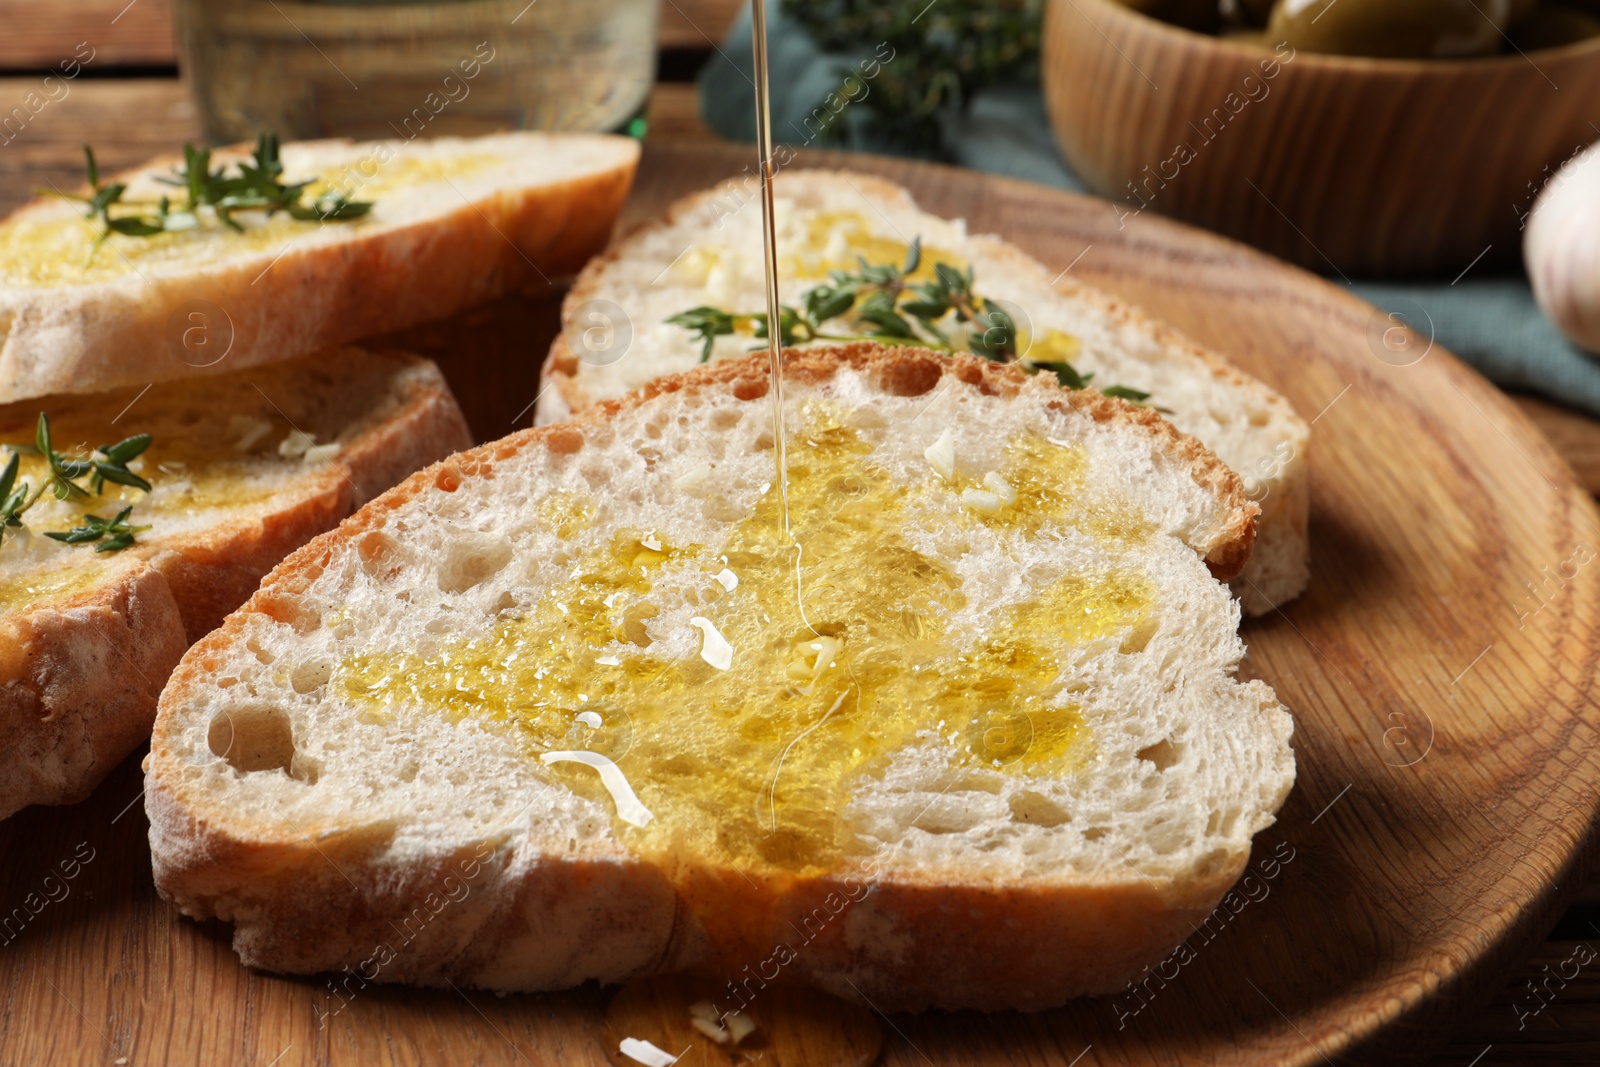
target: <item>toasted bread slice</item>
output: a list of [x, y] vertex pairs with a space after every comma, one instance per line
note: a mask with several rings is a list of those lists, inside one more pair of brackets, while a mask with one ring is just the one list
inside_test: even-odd
[[228, 919], [245, 963], [287, 973], [345, 969], [371, 979], [537, 991], [689, 968], [734, 983], [800, 980], [889, 1009], [1045, 1007], [1084, 992], [1112, 990], [1181, 940], [1231, 884], [1292, 784], [1291, 720], [1262, 681], [1237, 682], [1239, 606], [1220, 582], [1245, 563], [1257, 514], [1233, 471], [1147, 409], [963, 356], [864, 345], [790, 351], [787, 375], [788, 504], [799, 551], [784, 533], [763, 357], [718, 363], [454, 457], [414, 476], [284, 562], [246, 605], [188, 652], [162, 696], [145, 786], [156, 886], [190, 916]]
[[[49, 414], [54, 449], [75, 455], [141, 431], [154, 441], [130, 467], [151, 483], [151, 491], [107, 485], [103, 496], [63, 502], [48, 494], [26, 512], [22, 529], [4, 529], [0, 550], [0, 818], [30, 804], [80, 800], [149, 733], [159, 692], [183, 652], [251, 594], [267, 571], [292, 551], [413, 471], [471, 442], [465, 422], [437, 368], [413, 356], [351, 350], [214, 378], [97, 394], [49, 397], [0, 407], [0, 463], [32, 443], [39, 411]], [[85, 513], [109, 517], [131, 504], [131, 523], [150, 526], [122, 551], [98, 554], [92, 544], [67, 545], [43, 535], [77, 526]], [[43, 458], [24, 452], [19, 474], [36, 489], [46, 476]]]
[[[1157, 323], [1123, 302], [1050, 270], [998, 237], [968, 234], [963, 220], [946, 220], [920, 210], [905, 189], [877, 177], [838, 171], [790, 170], [776, 178], [780, 225], [780, 269], [785, 303], [801, 307], [804, 293], [827, 279], [828, 270], [856, 270], [858, 254], [872, 263], [902, 263], [910, 240], [922, 238], [924, 277], [937, 260], [974, 268], [977, 293], [1002, 301], [1020, 321], [1024, 357], [1068, 361], [1098, 386], [1122, 385], [1146, 392], [1179, 429], [1200, 439], [1245, 480], [1246, 490], [1262, 507], [1259, 537], [1249, 565], [1233, 586], [1249, 614], [1260, 614], [1302, 593], [1309, 576], [1307, 425], [1282, 396], [1168, 326]], [[536, 418], [541, 425], [638, 387], [652, 378], [693, 368], [701, 357], [701, 338], [665, 319], [703, 304], [740, 312], [765, 310], [759, 210], [731, 182], [676, 203], [662, 220], [637, 229], [586, 268], [564, 302], [565, 334], [552, 347]], [[590, 301], [610, 301], [629, 317], [633, 343], [625, 353], [584, 344], [600, 322]], [[729, 335], [716, 340], [713, 359], [738, 358], [754, 344], [749, 336]], [[851, 333], [848, 316], [832, 321], [829, 333]]]
[[[361, 143], [331, 140], [284, 145], [284, 181], [319, 179], [310, 191], [335, 190], [374, 204], [367, 216], [347, 221], [297, 221], [285, 213], [236, 215], [247, 232], [234, 233], [202, 209], [199, 228], [149, 237], [114, 235], [96, 252], [99, 225], [83, 218], [81, 205], [57, 199], [31, 203], [0, 223], [0, 401], [65, 392], [86, 392], [212, 373], [301, 356], [454, 313], [520, 286], [574, 272], [606, 241], [637, 164], [638, 144], [630, 138], [579, 134], [510, 133], [471, 139]], [[128, 183], [122, 202], [152, 204], [182, 192], [158, 181], [182, 161], [166, 157], [114, 179]], [[212, 169], [247, 157], [244, 147], [218, 151]]]

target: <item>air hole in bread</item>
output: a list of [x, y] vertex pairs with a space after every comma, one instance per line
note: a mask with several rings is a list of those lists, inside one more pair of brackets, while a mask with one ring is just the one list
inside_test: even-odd
[[618, 626], [615, 636], [620, 640], [628, 642], [642, 648], [650, 645], [652, 641], [646, 629], [646, 621], [660, 614], [660, 608], [648, 603], [637, 603], [627, 608], [623, 614], [622, 621]]
[[435, 486], [445, 492], [453, 493], [461, 486], [461, 472], [452, 463], [446, 462], [440, 466], [435, 475]]
[[1181, 758], [1181, 751], [1168, 738], [1137, 751], [1137, 758], [1154, 764], [1157, 770], [1163, 772], [1176, 764]]
[[1124, 638], [1119, 647], [1120, 651], [1125, 654], [1136, 654], [1144, 651], [1152, 638], [1159, 630], [1159, 623], [1157, 617], [1152, 614], [1141, 620]]
[[253, 653], [258, 662], [269, 665], [276, 659], [275, 654], [261, 645], [257, 637], [253, 636], [246, 640], [246, 648]]
[[1021, 792], [1012, 797], [1009, 803], [1012, 821], [1047, 828], [1051, 828], [1062, 825], [1071, 821], [1071, 813], [1051, 799], [1040, 793], [1031, 790]]
[[714, 412], [711, 416], [712, 427], [719, 430], [728, 430], [738, 425], [743, 419], [742, 413], [732, 408], [723, 408]]
[[333, 671], [333, 663], [331, 659], [316, 657], [302, 661], [296, 665], [290, 675], [291, 686], [296, 693], [303, 695], [311, 693], [325, 685], [331, 679]]
[[747, 378], [736, 382], [732, 389], [733, 396], [742, 401], [750, 401], [765, 397], [769, 389], [769, 384], [766, 378]]
[[584, 439], [580, 431], [567, 427], [558, 427], [551, 430], [547, 439], [547, 446], [552, 453], [559, 454], [575, 454], [583, 448]]
[[[297, 634], [304, 635], [316, 631], [321, 625], [321, 612], [316, 605], [303, 598], [265, 587], [257, 593], [254, 603], [255, 609], [275, 621], [291, 627]], [[218, 669], [211, 660], [206, 660], [205, 665], [208, 670]]]
[[1223, 836], [1232, 836], [1241, 813], [1238, 808], [1228, 808], [1212, 812], [1208, 820], [1206, 831], [1206, 836], [1214, 836], [1219, 834]]
[[453, 594], [462, 593], [479, 585], [502, 570], [512, 558], [513, 550], [509, 541], [479, 537], [457, 535], [448, 542], [437, 572], [437, 585], [442, 592]]
[[370, 576], [390, 579], [398, 568], [397, 552], [400, 544], [394, 537], [382, 531], [372, 530], [361, 535], [356, 541], [356, 548], [364, 571]]
[[881, 387], [891, 395], [902, 397], [916, 397], [926, 394], [938, 384], [944, 372], [944, 364], [936, 357], [926, 357], [910, 358], [902, 356], [887, 366], [882, 376]]
[[281, 770], [289, 774], [296, 752], [290, 720], [284, 711], [272, 705], [245, 705], [222, 711], [212, 718], [206, 741], [212, 753], [241, 773]]
[[1253, 427], [1259, 428], [1267, 426], [1271, 420], [1271, 413], [1262, 409], [1252, 409], [1249, 414], [1249, 424]]
[[962, 833], [972, 829], [986, 820], [986, 815], [974, 805], [959, 797], [947, 795], [935, 799], [913, 822], [913, 827], [930, 834], [941, 834]]
[[1109, 828], [1105, 827], [1091, 827], [1083, 831], [1082, 836], [1084, 840], [1090, 842], [1097, 841], [1109, 833]]

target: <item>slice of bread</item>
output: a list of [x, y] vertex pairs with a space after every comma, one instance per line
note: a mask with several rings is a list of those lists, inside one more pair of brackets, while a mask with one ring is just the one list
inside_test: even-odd
[[[835, 171], [785, 171], [776, 178], [783, 301], [793, 307], [832, 270], [856, 270], [858, 254], [872, 263], [902, 263], [910, 240], [922, 238], [924, 276], [937, 260], [974, 268], [978, 294], [1004, 302], [1024, 329], [1023, 357], [1065, 359], [1100, 386], [1122, 385], [1146, 392], [1179, 429], [1200, 439], [1245, 480], [1246, 492], [1262, 506], [1259, 537], [1250, 564], [1233, 586], [1249, 614], [1261, 614], [1301, 593], [1309, 579], [1307, 425], [1282, 396], [1179, 333], [1118, 300], [1052, 271], [998, 237], [967, 234], [965, 223], [921, 212], [905, 189], [873, 176]], [[765, 311], [760, 208], [733, 182], [681, 200], [659, 221], [642, 226], [588, 265], [565, 301], [563, 335], [552, 347], [536, 418], [541, 425], [629, 391], [658, 376], [692, 368], [701, 358], [701, 338], [666, 318], [704, 304], [738, 312]], [[632, 342], [626, 353], [585, 343], [585, 332], [609, 326], [593, 301], [610, 301], [629, 317]], [[756, 344], [748, 335], [718, 337], [712, 358], [738, 358]], [[832, 333], [852, 332], [848, 316], [829, 323]]]
[[1230, 886], [1293, 783], [1292, 721], [1264, 682], [1237, 682], [1239, 606], [1222, 584], [1247, 558], [1257, 513], [1233, 471], [1149, 410], [968, 357], [862, 345], [790, 351], [787, 372], [788, 494], [798, 553], [782, 532], [764, 357], [716, 363], [594, 407], [569, 422], [521, 432], [421, 471], [285, 561], [244, 607], [188, 652], [163, 694], [145, 781], [156, 886], [186, 914], [234, 922], [234, 947], [247, 964], [290, 973], [346, 969], [339, 982], [466, 983], [499, 990], [547, 990], [689, 968], [728, 984], [724, 1012], [779, 977], [896, 1008], [1038, 1008], [1117, 987], [1184, 938]]
[[[95, 253], [100, 224], [84, 220], [82, 204], [56, 199], [36, 201], [0, 223], [0, 401], [65, 392], [85, 392], [232, 370], [301, 356], [454, 313], [518, 287], [575, 271], [605, 244], [636, 167], [639, 144], [630, 138], [579, 134], [509, 133], [478, 138], [362, 143], [332, 140], [283, 146], [284, 181], [318, 180], [309, 193], [333, 189], [374, 205], [364, 218], [323, 223], [247, 212], [236, 216], [247, 232], [239, 235], [204, 214], [198, 229], [148, 237], [114, 236]], [[164, 157], [115, 179], [129, 184], [123, 202], [149, 205], [182, 192], [161, 182], [182, 160]], [[218, 150], [212, 169], [249, 157], [246, 147]]]
[[[3, 530], [0, 554], [0, 818], [30, 804], [58, 804], [80, 800], [149, 733], [160, 689], [188, 645], [214, 628], [256, 589], [262, 576], [288, 554], [409, 473], [470, 443], [465, 421], [436, 366], [411, 356], [348, 350], [221, 377], [98, 394], [58, 396], [0, 406], [0, 462], [32, 442], [38, 414], [49, 414], [54, 449], [74, 455], [143, 431], [154, 441], [129, 467], [152, 484], [152, 492], [107, 485], [105, 495], [66, 502], [47, 494], [24, 514], [25, 526]], [[85, 513], [109, 517], [131, 504], [131, 523], [151, 526], [122, 551], [98, 554], [92, 545], [67, 545], [43, 535], [77, 526]], [[23, 453], [19, 475], [37, 489], [46, 471], [42, 457]]]

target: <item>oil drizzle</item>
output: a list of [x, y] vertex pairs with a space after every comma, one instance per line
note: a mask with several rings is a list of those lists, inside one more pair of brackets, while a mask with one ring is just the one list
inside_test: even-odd
[[[883, 461], [878, 444], [851, 423], [852, 409], [809, 400], [798, 406], [791, 460], [793, 534], [781, 530], [777, 495], [768, 491], [717, 545], [679, 542], [635, 528], [590, 534], [557, 580], [532, 603], [501, 616], [488, 632], [442, 638], [425, 648], [359, 653], [344, 660], [332, 685], [376, 722], [413, 709], [503, 724], [565, 786], [616, 811], [615, 833], [627, 848], [682, 872], [733, 867], [764, 875], [836, 869], [861, 847], [847, 809], [858, 788], [887, 772], [896, 754], [917, 745], [938, 753], [959, 773], [998, 783], [1003, 775], [1062, 777], [1093, 757], [1094, 740], [1063, 674], [1090, 644], [1148, 642], [1151, 587], [1129, 550], [1143, 540], [1143, 525], [1115, 498], [1102, 499], [1087, 482], [1085, 452], [1025, 433], [1011, 443], [999, 473], [1017, 490], [1017, 506], [995, 516], [957, 510], [960, 490], [929, 471], [901, 482]], [[960, 574], [942, 558], [921, 552], [906, 533], [934, 521], [962, 535], [1019, 544], [1045, 530], [1074, 527], [1104, 550], [1102, 563], [1032, 573], [1029, 593], [1005, 608], [970, 603]], [[725, 666], [707, 661], [689, 613], [712, 624], [732, 651]], [[599, 759], [583, 765], [570, 757], [583, 750], [622, 766], [639, 808], [608, 787]], [[797, 596], [793, 538], [806, 545], [802, 614]], [[726, 571], [739, 579], [731, 591], [717, 576]]]
[[785, 433], [781, 312], [778, 277], [778, 257], [773, 186], [772, 144], [770, 124], [770, 101], [765, 6], [763, 0], [752, 0], [752, 27], [757, 116], [757, 139], [763, 214], [763, 233], [767, 312], [770, 388], [776, 468], [784, 533], [789, 533], [787, 441]]

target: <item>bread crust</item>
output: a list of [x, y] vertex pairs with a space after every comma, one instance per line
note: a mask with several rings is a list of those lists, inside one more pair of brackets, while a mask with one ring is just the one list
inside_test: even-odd
[[[581, 853], [541, 848], [531, 830], [482, 843], [490, 855], [463, 901], [443, 908], [381, 970], [379, 980], [534, 991], [690, 968], [723, 980], [771, 959], [777, 945], [791, 945], [819, 906], [838, 918], [780, 968], [781, 980], [808, 982], [891, 1011], [927, 1008], [1042, 1009], [1084, 993], [1109, 991], [1172, 948], [1239, 874], [1249, 849], [1217, 854], [1184, 878], [1091, 882], [1064, 876], [1008, 886], [942, 872], [880, 874], [860, 864], [809, 880], [777, 874], [755, 880], [724, 869], [664, 873], [611, 844]], [[659, 396], [728, 393], [746, 401], [765, 397], [768, 383], [764, 354], [657, 380], [633, 395], [596, 405], [566, 423], [523, 430], [421, 470], [279, 564], [247, 604], [188, 652], [162, 695], [145, 784], [154, 875], [158, 891], [190, 916], [234, 921], [234, 947], [247, 965], [288, 972], [357, 969], [394, 940], [392, 922], [450, 870], [451, 857], [432, 856], [401, 866], [376, 861], [395, 831], [393, 825], [342, 826], [332, 822], [264, 825], [237, 807], [207, 802], [175, 749], [188, 709], [241, 645], [256, 613], [306, 630], [320, 623], [301, 600], [334, 553], [355, 548], [363, 534], [383, 527], [389, 513], [437, 487], [492, 474], [496, 463], [535, 447], [574, 452], [618, 414]], [[963, 356], [946, 357], [924, 350], [858, 344], [789, 351], [785, 379], [816, 384], [849, 367], [896, 396], [922, 395], [950, 380], [991, 395], [1020, 396], [1094, 419], [1135, 424], [1222, 503], [1221, 533], [1196, 550], [1224, 575], [1243, 564], [1254, 536], [1257, 506], [1246, 498], [1237, 476], [1200, 445], [1148, 410], [1094, 392], [1065, 390], [1045, 377]]]
[[149, 736], [161, 688], [189, 645], [212, 630], [256, 589], [262, 576], [293, 550], [334, 525], [375, 492], [433, 460], [471, 444], [466, 422], [436, 366], [405, 353], [386, 353], [397, 365], [391, 377], [393, 407], [331, 460], [308, 470], [295, 487], [276, 495], [267, 510], [143, 549], [137, 544], [119, 554], [128, 565], [74, 595], [0, 614], [0, 785], [0, 819], [30, 804], [62, 804], [84, 799], [111, 769]]
[[61, 804], [80, 801], [147, 735], [161, 687], [187, 646], [182, 619], [165, 577], [146, 561], [132, 560], [104, 582], [52, 604], [0, 617], [0, 741], [0, 819], [34, 803]]
[[[120, 386], [230, 372], [243, 367], [291, 359], [448, 315], [541, 279], [570, 274], [605, 243], [637, 167], [638, 145], [625, 138], [606, 138], [618, 142], [619, 162], [609, 169], [531, 189], [505, 191], [424, 220], [351, 232], [339, 242], [291, 249], [277, 257], [273, 248], [229, 262], [176, 273], [151, 272], [88, 285], [37, 287], [0, 286], [0, 402], [64, 392], [96, 392]], [[225, 314], [231, 348], [212, 366], [196, 366], [171, 336], [173, 316], [208, 304]], [[165, 173], [181, 159], [166, 156], [117, 177]], [[20, 209], [13, 217], [61, 209], [58, 202], [38, 201]], [[243, 155], [242, 146], [218, 152], [218, 157]], [[543, 135], [586, 140], [590, 135]], [[350, 141], [312, 143], [349, 146]]]
[[[1261, 507], [1258, 537], [1246, 566], [1226, 579], [1248, 615], [1261, 615], [1300, 595], [1309, 581], [1309, 427], [1284, 397], [1218, 354], [1124, 300], [1063, 275], [1050, 282], [1058, 294], [1095, 306], [1107, 321], [1149, 337], [1156, 345], [1203, 365], [1214, 378], [1250, 396], [1255, 403], [1274, 412], [1288, 430], [1287, 455], [1275, 455], [1273, 470], [1241, 473], [1254, 476], [1252, 495]], [[596, 402], [584, 392], [578, 377], [579, 359], [568, 340], [576, 310], [599, 295], [609, 268], [629, 255], [637, 238], [698, 219], [736, 183], [730, 181], [682, 198], [668, 207], [662, 217], [634, 225], [584, 267], [563, 303], [563, 332], [555, 338], [541, 371], [541, 399], [535, 416], [540, 425], [566, 419]], [[802, 182], [813, 176], [844, 180], [873, 203], [896, 205], [908, 211], [921, 211], [906, 188], [878, 176], [848, 170], [820, 168], [786, 172], [779, 182]], [[974, 235], [968, 239], [988, 257], [1019, 270], [1043, 271], [1035, 259], [1012, 244], [992, 235]]]

